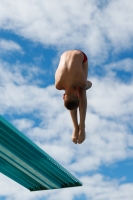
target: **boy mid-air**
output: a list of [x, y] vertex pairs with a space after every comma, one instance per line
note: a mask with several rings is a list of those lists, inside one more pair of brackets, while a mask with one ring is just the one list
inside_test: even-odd
[[[70, 112], [73, 124], [73, 128], [74, 128], [72, 135], [72, 140], [75, 144], [79, 143], [79, 144], [83, 142], [85, 139], [85, 121], [87, 105], [86, 90], [90, 88], [93, 84], [91, 82], [87, 80], [88, 72], [88, 62], [87, 57], [82, 51], [78, 50], [71, 50], [65, 52], [61, 55], [60, 62], [55, 74], [55, 85], [56, 89], [61, 90], [65, 90], [65, 92], [63, 96], [64, 101], [64, 105]], [[79, 106], [79, 113], [80, 121], [78, 125], [77, 113], [77, 110]]]

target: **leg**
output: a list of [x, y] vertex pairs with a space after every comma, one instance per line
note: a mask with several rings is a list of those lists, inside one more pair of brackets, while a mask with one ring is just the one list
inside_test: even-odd
[[71, 118], [72, 118], [73, 126], [74, 129], [72, 135], [72, 141], [76, 144], [77, 144], [78, 136], [79, 129], [78, 124], [77, 113], [77, 109], [73, 110], [70, 110]]
[[88, 79], [87, 81], [88, 73], [88, 62], [87, 60], [84, 64], [83, 62], [83, 67], [82, 65], [83, 69], [87, 83], [86, 84], [86, 89], [87, 91], [90, 87], [91, 89], [92, 84]]
[[79, 110], [80, 120], [79, 129], [78, 142], [79, 144], [83, 142], [85, 139], [85, 121], [86, 115], [87, 101], [86, 94], [86, 90], [82, 90], [84, 91], [80, 92], [80, 97]]
[[85, 77], [87, 81], [88, 73], [88, 60], [84, 63], [82, 64], [84, 65], [82, 65], [85, 76]]

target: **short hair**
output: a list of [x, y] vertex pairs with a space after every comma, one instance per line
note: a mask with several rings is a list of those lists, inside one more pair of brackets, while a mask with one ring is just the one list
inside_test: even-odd
[[73, 110], [79, 107], [79, 99], [75, 96], [69, 96], [65, 99], [64, 100], [64, 106], [69, 110]]

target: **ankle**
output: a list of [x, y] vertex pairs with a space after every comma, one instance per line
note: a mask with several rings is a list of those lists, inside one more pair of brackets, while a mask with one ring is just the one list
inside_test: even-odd
[[74, 126], [74, 130], [78, 130], [79, 128], [78, 124], [77, 126]]
[[86, 129], [85, 128], [85, 124], [81, 125], [79, 125], [79, 129], [82, 130]]

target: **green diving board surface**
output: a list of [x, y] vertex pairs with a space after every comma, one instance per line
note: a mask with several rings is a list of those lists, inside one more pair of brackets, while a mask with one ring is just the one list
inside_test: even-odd
[[15, 181], [31, 191], [46, 190], [53, 189], [57, 189], [69, 187], [82, 186], [82, 183], [70, 173], [56, 161], [40, 148], [22, 133], [18, 130], [11, 124], [0, 115], [0, 170], [2, 173]]

